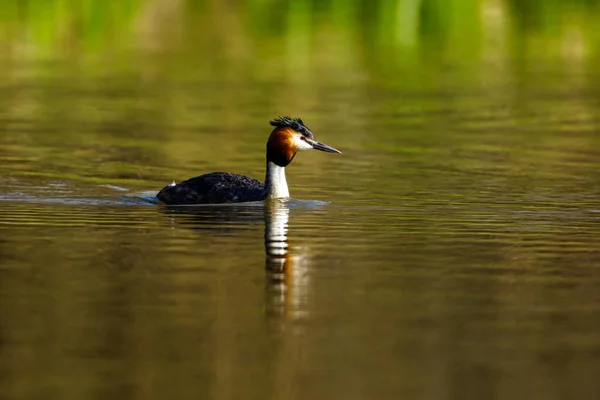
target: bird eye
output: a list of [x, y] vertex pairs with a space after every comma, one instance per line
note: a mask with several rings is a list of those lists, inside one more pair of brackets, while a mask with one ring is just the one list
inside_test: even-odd
[[300, 140], [301, 140], [305, 141], [305, 137], [304, 136], [300, 136]]

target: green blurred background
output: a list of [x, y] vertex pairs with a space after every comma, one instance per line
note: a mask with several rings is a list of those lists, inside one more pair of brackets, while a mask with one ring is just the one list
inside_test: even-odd
[[[138, 58], [167, 53], [185, 54], [186, 58], [174, 57], [170, 72], [175, 72], [183, 59], [198, 66], [194, 73], [206, 76], [216, 69], [226, 68], [226, 79], [232, 80], [252, 78], [262, 80], [283, 76], [292, 81], [307, 81], [316, 74], [328, 73], [330, 79], [385, 79], [390, 74], [406, 73], [405, 83], [415, 79], [416, 69], [427, 68], [430, 78], [442, 73], [451, 65], [475, 79], [491, 79], [483, 65], [494, 71], [500, 68], [537, 68], [540, 62], [561, 62], [566, 69], [579, 68], [583, 74], [596, 64], [598, 56], [600, 7], [598, 1], [586, 0], [251, 0], [243, 1], [153, 0], [103, 1], [83, 0], [31, 0], [3, 2], [0, 8], [0, 43], [4, 61], [69, 59], [77, 63], [89, 63], [97, 66], [96, 73], [107, 63], [120, 62], [124, 69], [149, 60]], [[254, 61], [258, 59], [262, 61], [257, 71]], [[124, 56], [133, 54], [138, 56], [130, 59]], [[343, 77], [335, 73], [344, 69]]]

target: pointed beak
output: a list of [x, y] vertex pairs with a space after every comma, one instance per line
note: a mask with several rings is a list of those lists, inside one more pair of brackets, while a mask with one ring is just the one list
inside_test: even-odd
[[334, 148], [315, 140], [316, 141], [311, 141], [309, 142], [312, 146], [314, 149], [323, 151], [333, 153], [341, 154], [342, 153], [338, 150]]

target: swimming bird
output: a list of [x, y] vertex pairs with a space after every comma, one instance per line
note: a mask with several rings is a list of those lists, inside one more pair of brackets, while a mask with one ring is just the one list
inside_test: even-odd
[[314, 149], [332, 153], [342, 154], [341, 152], [316, 140], [313, 134], [300, 118], [293, 118], [285, 116], [272, 119], [270, 125], [275, 126], [269, 137], [266, 145], [266, 175], [264, 183], [250, 177], [224, 172], [213, 172], [192, 178], [179, 183], [174, 182], [160, 190], [156, 197], [162, 202], [169, 205], [210, 204], [247, 202], [290, 197], [285, 174], [285, 167], [289, 165], [298, 151], [302, 151]]

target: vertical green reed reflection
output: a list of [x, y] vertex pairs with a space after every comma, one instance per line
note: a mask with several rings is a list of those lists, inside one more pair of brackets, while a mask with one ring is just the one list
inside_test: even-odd
[[[0, 43], [18, 53], [23, 51], [36, 56], [54, 57], [76, 52], [91, 53], [137, 48], [170, 50], [178, 48], [187, 37], [194, 42], [187, 45], [194, 47], [213, 41], [239, 46], [252, 53], [259, 51], [256, 47], [266, 47], [272, 53], [282, 49], [298, 68], [310, 60], [300, 55], [311, 55], [310, 46], [318, 44], [315, 40], [331, 41], [340, 36], [361, 40], [382, 59], [406, 60], [419, 54], [410, 51], [432, 44], [445, 50], [453, 57], [478, 57], [485, 30], [498, 22], [508, 28], [517, 42], [526, 42], [531, 36], [544, 35], [560, 39], [575, 23], [584, 37], [586, 51], [596, 52], [599, 28], [595, 22], [599, 14], [598, 0], [534, 0], [528, 1], [500, 0], [249, 0], [233, 3], [210, 0], [129, 0], [114, 2], [87, 0], [29, 0], [16, 2], [3, 2], [0, 6]], [[243, 38], [244, 42], [236, 41], [233, 37]], [[284, 38], [283, 43], [276, 43], [278, 38]], [[405, 49], [398, 54], [394, 49]]]

